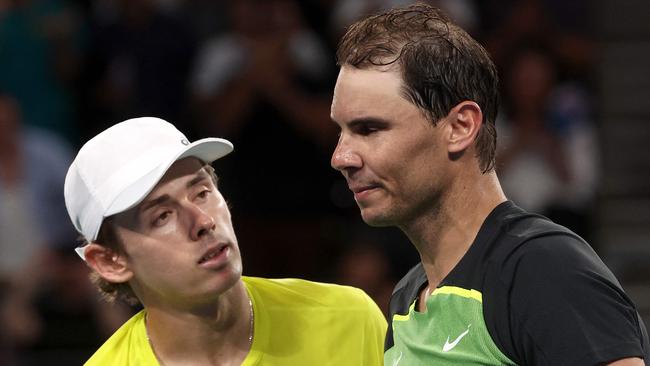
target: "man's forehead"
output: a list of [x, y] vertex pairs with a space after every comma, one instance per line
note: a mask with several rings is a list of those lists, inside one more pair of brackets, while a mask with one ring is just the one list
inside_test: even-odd
[[398, 67], [391, 66], [382, 66], [363, 68], [359, 68], [349, 65], [343, 65], [339, 71], [339, 79], [350, 80], [361, 82], [367, 80], [373, 80], [377, 81], [390, 80], [399, 84], [401, 81], [401, 74]]
[[402, 86], [402, 79], [400, 73], [390, 70], [385, 71], [374, 69], [359, 69], [349, 66], [341, 68], [334, 91], [334, 103], [347, 103], [373, 98], [398, 96]]
[[404, 102], [401, 90], [402, 82], [401, 76], [398, 72], [391, 69], [386, 70], [372, 69], [360, 69], [350, 66], [343, 66], [340, 71], [334, 92], [331, 109], [331, 117], [335, 122], [343, 123], [350, 118], [356, 118], [362, 115], [371, 114], [379, 109], [394, 108], [392, 104]]

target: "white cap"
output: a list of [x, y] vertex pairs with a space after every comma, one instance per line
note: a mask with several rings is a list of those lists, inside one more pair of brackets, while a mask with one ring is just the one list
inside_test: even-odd
[[[182, 158], [193, 156], [206, 163], [210, 163], [230, 153], [234, 147], [228, 140], [217, 138], [206, 138], [190, 143], [182, 132], [170, 123], [161, 119], [152, 117], [143, 117], [124, 121], [105, 130], [87, 142], [80, 150], [70, 167], [66, 176], [64, 188], [65, 202], [68, 213], [76, 229], [89, 241], [96, 240], [104, 218], [127, 210], [137, 205], [148, 195], [173, 163]], [[77, 253], [85, 260], [84, 247], [76, 248]]]

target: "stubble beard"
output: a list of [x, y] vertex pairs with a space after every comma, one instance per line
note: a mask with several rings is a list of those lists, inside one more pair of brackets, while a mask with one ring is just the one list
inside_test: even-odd
[[359, 207], [363, 221], [368, 225], [372, 227], [397, 227], [404, 231], [426, 217], [435, 219], [440, 214], [443, 203], [443, 195], [441, 191], [437, 190], [428, 194], [427, 197], [422, 198], [419, 203], [412, 205], [405, 204], [401, 205], [395, 203], [386, 205], [386, 207], [365, 208], [369, 212], [364, 215], [364, 207]]

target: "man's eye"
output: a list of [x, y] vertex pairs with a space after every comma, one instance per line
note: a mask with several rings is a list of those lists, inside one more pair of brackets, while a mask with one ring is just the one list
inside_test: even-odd
[[203, 199], [207, 198], [207, 197], [211, 192], [211, 190], [205, 189], [198, 193], [197, 197]]
[[365, 136], [369, 135], [380, 130], [379, 129], [378, 127], [370, 124], [365, 123], [355, 126], [355, 132], [358, 134]]
[[154, 226], [161, 226], [167, 223], [169, 220], [171, 216], [172, 212], [170, 211], [166, 211], [157, 216], [153, 223]]

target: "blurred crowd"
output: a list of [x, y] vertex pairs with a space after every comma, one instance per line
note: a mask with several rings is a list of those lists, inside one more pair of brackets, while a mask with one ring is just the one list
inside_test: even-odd
[[[215, 164], [223, 194], [229, 199], [244, 261], [244, 274], [271, 277], [297, 277], [348, 284], [365, 289], [385, 311], [393, 285], [418, 259], [405, 237], [394, 229], [367, 228], [361, 221], [353, 199], [340, 175], [328, 166], [338, 130], [328, 117], [331, 95], [337, 72], [334, 56], [337, 40], [351, 22], [378, 9], [410, 3], [398, 0], [93, 0], [0, 0], [0, 322], [0, 365], [81, 364], [134, 309], [100, 301], [87, 279], [88, 270], [72, 250], [79, 240], [68, 219], [63, 200], [63, 180], [75, 152], [85, 140], [114, 123], [136, 116], [159, 116], [175, 124], [192, 139], [208, 136], [225, 137], [234, 143], [236, 152]], [[498, 171], [507, 195], [523, 208], [540, 212], [589, 238], [592, 233], [591, 218], [598, 185], [598, 152], [592, 102], [592, 28], [589, 1], [531, 0], [441, 0], [428, 2], [445, 9], [453, 19], [484, 44], [499, 67], [503, 99], [498, 121], [499, 143]]]

